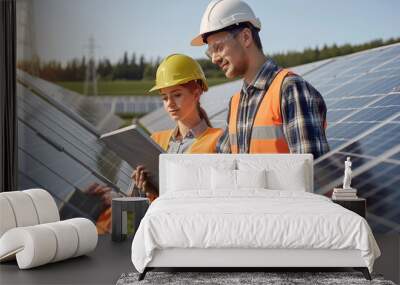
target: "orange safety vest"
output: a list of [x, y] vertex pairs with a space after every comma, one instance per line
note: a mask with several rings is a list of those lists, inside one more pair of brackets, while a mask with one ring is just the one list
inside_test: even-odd
[[[253, 124], [251, 132], [250, 145], [249, 153], [289, 153], [289, 148], [283, 133], [282, 119], [280, 97], [282, 83], [286, 76], [294, 74], [292, 72], [286, 69], [282, 69], [275, 77], [259, 105]], [[230, 107], [229, 128], [229, 137], [232, 153], [238, 153], [237, 132], [237, 121], [240, 98], [240, 91], [232, 97]]]
[[105, 234], [110, 232], [111, 230], [111, 216], [112, 212], [111, 207], [109, 207], [101, 213], [96, 222], [96, 226], [98, 234]]
[[[222, 130], [217, 128], [207, 128], [207, 130], [203, 132], [200, 136], [196, 138], [192, 144], [186, 152], [187, 153], [193, 153], [191, 154], [200, 153], [198, 154], [205, 153], [216, 153], [216, 146], [218, 139], [222, 134]], [[154, 132], [151, 136], [154, 141], [165, 151], [167, 151], [172, 134], [174, 130], [163, 130], [165, 131]]]

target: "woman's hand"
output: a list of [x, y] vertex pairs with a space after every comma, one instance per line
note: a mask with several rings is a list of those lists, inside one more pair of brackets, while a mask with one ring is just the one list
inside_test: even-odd
[[148, 176], [148, 172], [143, 165], [140, 165], [136, 167], [132, 173], [131, 177], [134, 181], [135, 185], [141, 192], [146, 194], [150, 201], [151, 202], [158, 197], [158, 189], [149, 181]]
[[111, 206], [112, 194], [112, 188], [109, 187], [104, 185], [101, 185], [95, 182], [91, 183], [86, 189], [83, 190], [83, 192], [89, 195], [97, 196], [101, 196], [100, 197], [102, 201], [103, 209], [107, 208]]

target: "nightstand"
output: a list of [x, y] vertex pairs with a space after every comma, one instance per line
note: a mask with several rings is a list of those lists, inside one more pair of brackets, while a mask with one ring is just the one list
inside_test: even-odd
[[126, 239], [128, 231], [127, 226], [127, 212], [131, 212], [135, 215], [133, 215], [134, 230], [136, 231], [149, 206], [149, 201], [147, 198], [139, 197], [126, 197], [122, 198], [116, 198], [112, 199], [112, 241], [122, 241]]
[[345, 208], [354, 212], [358, 214], [364, 218], [366, 218], [366, 199], [364, 198], [354, 198], [356, 199], [346, 200], [336, 200], [332, 199], [333, 202], [338, 204]]

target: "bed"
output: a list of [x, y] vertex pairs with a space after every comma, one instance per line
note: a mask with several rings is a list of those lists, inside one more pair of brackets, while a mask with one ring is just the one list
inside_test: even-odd
[[136, 233], [132, 245], [132, 262], [140, 274], [139, 279], [143, 279], [147, 271], [154, 268], [189, 267], [233, 267], [238, 269], [260, 267], [350, 267], [361, 270], [366, 278], [370, 280], [374, 261], [379, 256], [380, 252], [369, 226], [364, 218], [334, 203], [327, 197], [313, 193], [313, 157], [308, 154], [263, 154], [257, 155], [239, 154], [235, 155], [221, 154], [192, 154], [188, 155], [162, 154], [160, 158], [160, 197], [151, 204]]

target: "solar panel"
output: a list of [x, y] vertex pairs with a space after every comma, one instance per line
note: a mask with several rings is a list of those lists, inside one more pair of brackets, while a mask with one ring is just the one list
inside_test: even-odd
[[297, 74], [305, 75], [314, 71], [325, 66], [326, 65], [337, 59], [333, 58], [330, 58], [332, 59], [328, 59], [310, 63], [301, 65], [294, 68], [292, 70]]
[[388, 47], [379, 48], [337, 58], [322, 68], [304, 76], [307, 80], [320, 90], [321, 86], [329, 84], [337, 86], [336, 87], [340, 86], [339, 83], [347, 83], [352, 81], [350, 80], [360, 79], [362, 80], [366, 74], [384, 69], [390, 67], [396, 67], [396, 65], [392, 65], [398, 58], [400, 51], [400, 45], [396, 44]]
[[[399, 136], [400, 132], [400, 125], [396, 123], [389, 123], [384, 125], [370, 134], [343, 148], [342, 152], [355, 153], [361, 153], [364, 155], [374, 156], [376, 157], [382, 155], [385, 151], [385, 150], [393, 148], [397, 146], [400, 138]], [[384, 142], [380, 141], [385, 137], [387, 138]]]
[[144, 116], [139, 119], [139, 123], [144, 127], [150, 132], [152, 133], [158, 131], [169, 129], [173, 128], [175, 125], [174, 121], [169, 117], [163, 107], [160, 108]]
[[126, 196], [130, 187], [132, 168], [111, 151], [98, 139], [97, 134], [92, 132], [42, 97], [18, 83], [17, 87], [18, 109], [18, 142], [19, 164], [19, 188], [24, 189], [34, 187], [41, 187], [49, 191], [55, 197], [60, 208], [68, 209], [68, 216], [85, 216], [89, 218], [88, 214], [81, 210], [74, 204], [69, 203], [72, 195], [77, 191], [85, 192], [91, 186], [96, 184], [111, 188], [115, 192], [119, 192]]
[[103, 133], [117, 129], [123, 122], [120, 118], [112, 113], [107, 112], [105, 108], [95, 102], [89, 97], [83, 96], [79, 94], [61, 87], [48, 81], [32, 76], [21, 70], [17, 70], [17, 79], [23, 84], [34, 90], [41, 96], [51, 101], [54, 100], [60, 103], [59, 107], [70, 111], [69, 115], [76, 120], [89, 129], [92, 129], [94, 132]]
[[335, 109], [339, 110], [340, 109], [357, 109], [367, 105], [369, 103], [374, 100], [381, 99], [381, 97], [377, 97], [380, 95], [375, 95], [377, 96], [367, 96], [355, 98], [348, 97], [350, 98], [332, 99], [326, 99], [325, 101], [328, 108], [328, 114], [331, 110]]
[[[320, 91], [326, 102], [328, 110], [327, 116], [328, 120], [327, 136], [331, 151], [315, 161], [315, 192], [322, 194], [329, 194], [332, 189], [342, 185], [344, 166], [344, 162], [347, 156], [352, 156], [354, 177], [352, 183], [353, 187], [358, 188], [359, 196], [367, 198], [368, 220], [374, 231], [385, 233], [393, 232], [400, 233], [400, 159], [400, 43], [365, 51], [349, 55], [299, 66], [291, 69], [296, 73], [301, 75]], [[225, 126], [226, 122], [228, 102], [231, 96], [241, 88], [241, 81], [235, 81], [211, 88], [202, 98], [202, 105], [208, 113], [212, 121], [219, 126]], [[152, 131], [166, 126], [167, 115], [160, 109], [146, 116], [140, 121]]]
[[400, 107], [400, 93], [393, 93], [386, 96], [385, 96], [380, 100], [371, 105], [373, 106], [371, 107], [380, 106], [393, 106]]

